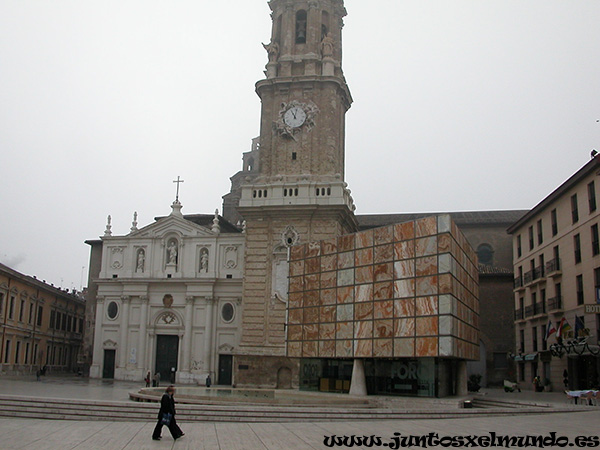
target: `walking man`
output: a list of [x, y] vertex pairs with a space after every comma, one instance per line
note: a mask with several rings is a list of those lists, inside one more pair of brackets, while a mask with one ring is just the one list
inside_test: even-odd
[[185, 435], [176, 423], [175, 414], [176, 414], [174, 397], [175, 389], [173, 386], [168, 386], [161, 399], [161, 406], [159, 411], [157, 424], [152, 435], [153, 440], [161, 440], [161, 433], [163, 425], [167, 425], [174, 440], [176, 440]]

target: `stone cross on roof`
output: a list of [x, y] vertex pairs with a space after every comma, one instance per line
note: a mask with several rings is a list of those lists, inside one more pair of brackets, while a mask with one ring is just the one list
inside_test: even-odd
[[180, 200], [178, 199], [179, 195], [180, 183], [183, 183], [184, 181], [185, 180], [180, 180], [180, 176], [178, 176], [177, 180], [175, 180], [172, 182], [177, 184], [176, 196], [176, 200], [174, 201], [178, 202]]

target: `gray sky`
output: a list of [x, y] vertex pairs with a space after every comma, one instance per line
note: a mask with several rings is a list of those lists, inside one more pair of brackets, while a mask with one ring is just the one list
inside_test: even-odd
[[[229, 177], [241, 168], [241, 154], [259, 132], [260, 103], [253, 84], [262, 78], [267, 57], [260, 43], [269, 41], [271, 24], [266, 0], [209, 1], [205, 0], [0, 0], [0, 260], [20, 271], [66, 287], [80, 288], [82, 272], [87, 279], [89, 247], [82, 242], [102, 235], [108, 214], [112, 214], [114, 234], [128, 233], [134, 211], [138, 211], [140, 227], [153, 221], [154, 216], [168, 214], [176, 192], [172, 181], [179, 175], [185, 180], [180, 197], [186, 213], [210, 213], [221, 206], [221, 196], [229, 191]], [[346, 176], [360, 213], [439, 211], [530, 208], [588, 161], [591, 148], [600, 148], [600, 2], [596, 0], [376, 0], [345, 0], [348, 11], [344, 31], [344, 71], [355, 101], [347, 116]]]

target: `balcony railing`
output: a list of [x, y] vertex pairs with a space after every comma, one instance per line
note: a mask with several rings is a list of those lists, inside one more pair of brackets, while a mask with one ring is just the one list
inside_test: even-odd
[[544, 303], [542, 302], [538, 302], [533, 305], [533, 315], [541, 314], [545, 313]]
[[559, 296], [548, 299], [548, 308], [549, 310], [553, 310], [562, 309], [562, 296]]
[[534, 309], [532, 305], [525, 307], [525, 317], [530, 317], [534, 315]]
[[515, 320], [523, 320], [524, 318], [523, 309], [521, 308], [516, 310], [515, 311]]
[[539, 279], [544, 277], [545, 274], [543, 266], [540, 266], [534, 269], [533, 278], [535, 280]]
[[529, 271], [524, 274], [524, 284], [526, 285], [532, 282], [534, 278], [533, 277], [533, 271]]
[[560, 259], [556, 258], [546, 263], [546, 273], [551, 274], [555, 272], [557, 272], [561, 270], [561, 263]]
[[522, 277], [518, 277], [514, 279], [514, 288], [517, 289], [522, 287], [524, 283]]

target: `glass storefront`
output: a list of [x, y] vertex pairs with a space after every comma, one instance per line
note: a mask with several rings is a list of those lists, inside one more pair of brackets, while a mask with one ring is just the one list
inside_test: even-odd
[[[455, 379], [456, 367], [455, 361], [435, 358], [416, 358], [412, 359], [365, 359], [364, 364], [368, 395], [395, 395], [429, 397], [443, 397], [454, 394], [453, 380]], [[322, 359], [302, 359], [300, 367], [300, 389], [310, 391], [333, 392], [349, 392], [353, 366], [353, 360]]]

